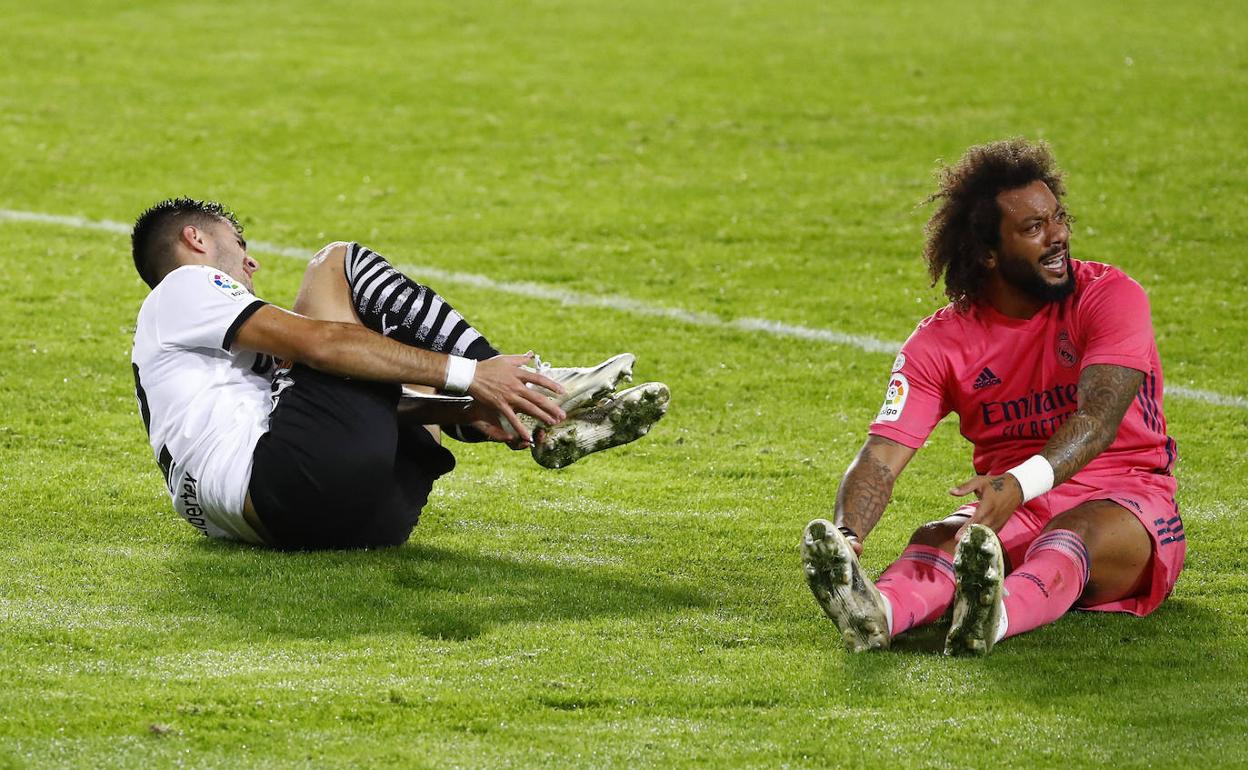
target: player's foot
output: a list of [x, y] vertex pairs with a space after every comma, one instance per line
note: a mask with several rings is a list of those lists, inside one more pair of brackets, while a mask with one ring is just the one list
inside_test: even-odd
[[562, 423], [536, 431], [531, 454], [540, 465], [549, 468], [562, 468], [589, 454], [631, 442], [646, 434], [650, 429], [666, 412], [670, 398], [669, 390], [663, 383], [651, 382], [636, 386], [612, 395], [596, 404], [585, 406], [571, 413]]
[[611, 396], [621, 381], [631, 382], [635, 356], [630, 353], [620, 353], [593, 367], [553, 367], [536, 357], [534, 367], [538, 373], [554, 380], [564, 387], [565, 392], [558, 395], [535, 385], [535, 390], [551, 397], [567, 414], [583, 405], [591, 404]]
[[[557, 394], [540, 386], [528, 385], [533, 389], [549, 397], [567, 414], [583, 406], [600, 401], [611, 396], [619, 382], [632, 382], [632, 367], [636, 357], [630, 353], [621, 353], [591, 367], [553, 367], [535, 356], [533, 369], [563, 386], [565, 393]], [[531, 432], [543, 425], [537, 419], [525, 414], [516, 415]], [[516, 434], [512, 426], [504, 422], [501, 427], [514, 438]]]
[[832, 523], [822, 519], [815, 519], [807, 525], [800, 545], [806, 579], [815, 598], [825, 613], [836, 625], [848, 650], [852, 652], [888, 648], [890, 640], [883, 598], [861, 567], [850, 543]]
[[971, 524], [966, 530], [955, 549], [954, 562], [956, 589], [951, 626], [946, 639], [945, 655], [986, 655], [995, 643], [1003, 610], [1004, 563], [1001, 544], [993, 530], [980, 524]]

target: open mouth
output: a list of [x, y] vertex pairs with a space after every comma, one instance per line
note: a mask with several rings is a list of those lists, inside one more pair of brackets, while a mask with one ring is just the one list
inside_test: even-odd
[[1061, 277], [1065, 275], [1067, 267], [1068, 250], [1064, 249], [1054, 255], [1046, 258], [1040, 261], [1040, 267], [1049, 274], [1055, 277]]

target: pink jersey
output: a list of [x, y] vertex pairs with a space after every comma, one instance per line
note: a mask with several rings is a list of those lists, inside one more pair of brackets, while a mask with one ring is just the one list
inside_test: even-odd
[[1123, 419], [1113, 444], [1076, 475], [1076, 479], [1129, 473], [1170, 475], [1178, 455], [1175, 443], [1167, 434], [1162, 408], [1163, 377], [1146, 295], [1138, 284], [1112, 265], [1070, 260], [1077, 289], [1062, 303], [1051, 303], [1030, 319], [1007, 318], [986, 303], [976, 303], [964, 313], [949, 305], [923, 320], [905, 343], [894, 364], [884, 403], [868, 432], [919, 449], [941, 417], [953, 411], [960, 417], [960, 433], [974, 444], [973, 465], [978, 474], [999, 474], [1037, 453], [1077, 407], [1080, 369], [1093, 363], [1129, 367], [1145, 373], [1145, 380]]

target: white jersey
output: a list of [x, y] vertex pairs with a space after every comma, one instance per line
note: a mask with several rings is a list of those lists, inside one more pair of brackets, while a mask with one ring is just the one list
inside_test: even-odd
[[268, 430], [271, 407], [270, 384], [271, 357], [247, 351], [229, 351], [240, 325], [265, 303], [232, 278], [213, 266], [183, 266], [169, 273], [146, 298], [138, 314], [132, 357], [138, 401], [149, 439], [165, 478], [176, 512], [208, 536], [258, 543], [262, 542], [242, 516], [257, 441]]

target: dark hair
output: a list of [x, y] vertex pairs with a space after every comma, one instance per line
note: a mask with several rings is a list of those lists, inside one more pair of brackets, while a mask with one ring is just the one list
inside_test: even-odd
[[970, 147], [956, 164], [942, 167], [937, 173], [940, 188], [923, 202], [928, 203], [940, 200], [940, 204], [925, 226], [926, 240], [923, 254], [934, 287], [944, 275], [945, 294], [958, 308], [963, 309], [980, 297], [988, 270], [984, 264], [989, 250], [999, 244], [1001, 211], [996, 199], [1000, 192], [1026, 186], [1037, 180], [1043, 181], [1059, 201], [1065, 193], [1062, 175], [1048, 145], [1042, 141], [1033, 143], [1020, 137]]
[[132, 231], [132, 252], [135, 266], [140, 276], [153, 289], [174, 266], [173, 257], [181, 228], [187, 225], [206, 227], [220, 219], [227, 221], [241, 234], [242, 228], [233, 213], [217, 202], [196, 200], [184, 196], [165, 200], [150, 207], [139, 216]]

